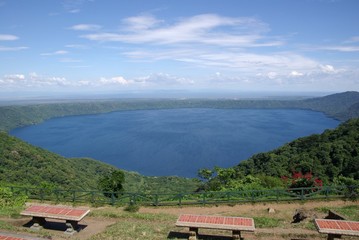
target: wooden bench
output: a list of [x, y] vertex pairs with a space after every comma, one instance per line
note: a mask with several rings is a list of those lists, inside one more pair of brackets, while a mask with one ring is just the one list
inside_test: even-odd
[[46, 222], [46, 218], [65, 220], [67, 228], [65, 233], [70, 234], [75, 233], [78, 228], [78, 222], [82, 220], [90, 211], [88, 208], [75, 208], [67, 206], [63, 206], [41, 205], [33, 205], [21, 212], [21, 215], [26, 216], [32, 216], [33, 225], [30, 227], [33, 229], [38, 230], [42, 228]]
[[315, 224], [317, 229], [319, 233], [328, 234], [328, 240], [332, 240], [336, 238], [341, 238], [342, 235], [353, 236], [359, 236], [359, 222], [355, 221], [336, 220], [332, 219], [315, 219]]
[[187, 214], [183, 214], [179, 216], [179, 217], [176, 223], [176, 227], [189, 227], [190, 235], [189, 239], [195, 239], [198, 234], [198, 229], [201, 228], [210, 229], [227, 230], [231, 230], [232, 232], [233, 239], [243, 239], [241, 235], [241, 231], [245, 231], [254, 232], [255, 230], [254, 220], [252, 218], [234, 217], [217, 216], [199, 215]]

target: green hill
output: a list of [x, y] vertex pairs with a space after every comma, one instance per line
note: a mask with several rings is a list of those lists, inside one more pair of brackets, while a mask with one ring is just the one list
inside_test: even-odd
[[347, 92], [334, 94], [318, 98], [307, 99], [305, 100], [299, 101], [299, 105], [303, 105], [303, 108], [307, 108], [312, 110], [319, 111], [323, 112], [330, 116], [343, 120], [347, 120], [351, 118], [359, 117], [359, 113], [358, 109], [359, 105], [359, 93], [353, 91], [351, 92]]
[[[97, 182], [100, 177], [116, 169], [115, 167], [96, 160], [85, 158], [66, 158], [38, 147], [33, 146], [21, 140], [11, 136], [4, 132], [0, 132], [0, 183], [11, 185], [42, 186], [51, 186], [62, 189], [70, 189], [93, 190], [97, 189]], [[146, 177], [134, 172], [125, 172], [125, 182], [124, 187], [127, 192], [163, 192], [194, 191], [198, 186], [197, 180], [175, 177]]]
[[293, 171], [311, 172], [316, 176], [331, 181], [336, 177], [341, 175], [346, 177], [350, 177], [355, 179], [359, 179], [359, 118], [348, 121], [340, 125], [335, 130], [327, 130], [321, 134], [317, 134], [295, 140], [275, 150], [265, 153], [260, 153], [253, 156], [247, 160], [240, 162], [235, 168], [237, 172], [241, 172], [246, 175], [251, 174], [262, 174], [279, 177], [284, 176], [290, 176]]

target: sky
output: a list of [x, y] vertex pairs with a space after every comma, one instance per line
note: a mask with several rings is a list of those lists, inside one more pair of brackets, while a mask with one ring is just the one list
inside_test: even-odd
[[359, 91], [359, 0], [353, 0], [150, 0], [0, 0], [0, 94], [4, 98], [30, 95], [75, 94], [104, 94], [178, 91], [189, 92], [300, 92], [330, 92]]

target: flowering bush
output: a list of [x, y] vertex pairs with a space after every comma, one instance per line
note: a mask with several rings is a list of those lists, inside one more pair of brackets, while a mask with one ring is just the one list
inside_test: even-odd
[[323, 186], [323, 184], [322, 180], [318, 178], [313, 176], [312, 172], [308, 172], [304, 174], [301, 172], [293, 172], [291, 177], [283, 176], [282, 175], [282, 179], [288, 187], [289, 189], [296, 188], [311, 188], [311, 190], [307, 190], [305, 191], [306, 193], [315, 191], [319, 188]]

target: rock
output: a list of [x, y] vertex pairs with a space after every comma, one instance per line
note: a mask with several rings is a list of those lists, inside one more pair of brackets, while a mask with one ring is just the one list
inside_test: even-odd
[[272, 213], [270, 214], [275, 213], [275, 209], [271, 208], [268, 208], [268, 213]]
[[293, 217], [293, 222], [291, 223], [298, 223], [306, 219], [307, 217], [308, 219], [308, 215], [307, 212], [303, 209], [297, 209], [294, 216]]

